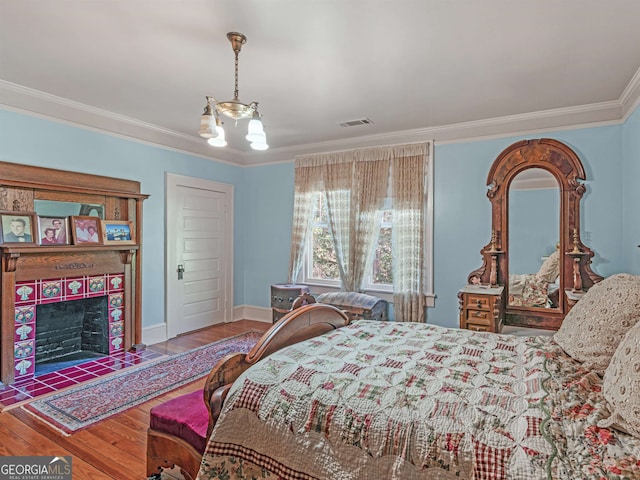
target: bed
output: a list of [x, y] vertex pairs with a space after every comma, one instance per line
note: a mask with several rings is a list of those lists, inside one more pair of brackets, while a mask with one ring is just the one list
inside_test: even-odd
[[[570, 327], [554, 337], [522, 337], [444, 328], [430, 325], [362, 320], [279, 350], [244, 371], [218, 401], [224, 401], [203, 457], [198, 479], [246, 479], [253, 478], [316, 479], [625, 479], [640, 478], [640, 415], [625, 410], [640, 394], [640, 324], [633, 326], [640, 312], [640, 277], [624, 284], [628, 294], [617, 300], [630, 307], [611, 319], [611, 345], [587, 343], [588, 334], [600, 336], [609, 325], [601, 321], [583, 335], [573, 335], [570, 330], [583, 323], [588, 303], [568, 320]], [[613, 293], [607, 283], [591, 297]], [[618, 375], [628, 365], [639, 372]], [[620, 287], [614, 282], [613, 292], [619, 297]]]

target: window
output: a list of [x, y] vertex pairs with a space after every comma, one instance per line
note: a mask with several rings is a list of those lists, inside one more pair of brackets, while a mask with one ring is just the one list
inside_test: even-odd
[[432, 288], [433, 260], [432, 223], [433, 180], [432, 142], [309, 155], [296, 158], [295, 189], [289, 280], [324, 286], [327, 290], [336, 287], [349, 291], [378, 291], [393, 298], [395, 318], [401, 321], [424, 321], [426, 305], [434, 298]]
[[[320, 191], [315, 194], [313, 214], [309, 238], [305, 254], [306, 259], [303, 271], [304, 278], [302, 282], [307, 283], [339, 287], [341, 282], [335, 249], [328, 222], [325, 196]], [[393, 287], [392, 264], [392, 211], [388, 198], [383, 210], [379, 212], [380, 226], [370, 271], [362, 287], [366, 290], [391, 292]]]
[[315, 196], [313, 217], [311, 227], [310, 237], [307, 244], [305, 278], [304, 282], [340, 286], [340, 281], [339, 268], [335, 250], [328, 222], [325, 197], [318, 191]]

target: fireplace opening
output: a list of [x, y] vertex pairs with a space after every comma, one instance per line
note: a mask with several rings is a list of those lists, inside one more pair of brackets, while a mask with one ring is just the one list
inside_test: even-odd
[[94, 358], [107, 356], [109, 352], [108, 315], [108, 301], [106, 296], [90, 298], [38, 305], [36, 312], [36, 331], [35, 376], [71, 366]]

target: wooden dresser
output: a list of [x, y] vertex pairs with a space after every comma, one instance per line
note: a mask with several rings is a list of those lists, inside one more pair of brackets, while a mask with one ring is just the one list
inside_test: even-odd
[[504, 286], [487, 287], [474, 285], [467, 285], [458, 292], [458, 296], [460, 304], [460, 328], [469, 329], [475, 331], [480, 331], [500, 333], [502, 329], [504, 321]]

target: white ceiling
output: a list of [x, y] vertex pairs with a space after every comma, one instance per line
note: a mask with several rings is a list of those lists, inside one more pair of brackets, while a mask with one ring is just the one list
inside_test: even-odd
[[[298, 154], [429, 139], [437, 141], [557, 128], [568, 125], [621, 121], [640, 97], [640, 0], [92, 0], [0, 0], [0, 105], [13, 110], [32, 112], [244, 165], [289, 159]], [[252, 152], [244, 138], [247, 122], [225, 121], [229, 146], [222, 150], [209, 146], [196, 134], [207, 94], [224, 101], [233, 97], [234, 59], [226, 32], [238, 31], [248, 36], [239, 58], [239, 98], [245, 102], [258, 101], [271, 148], [265, 152]], [[372, 119], [373, 125], [344, 128], [338, 123], [363, 118]]]

